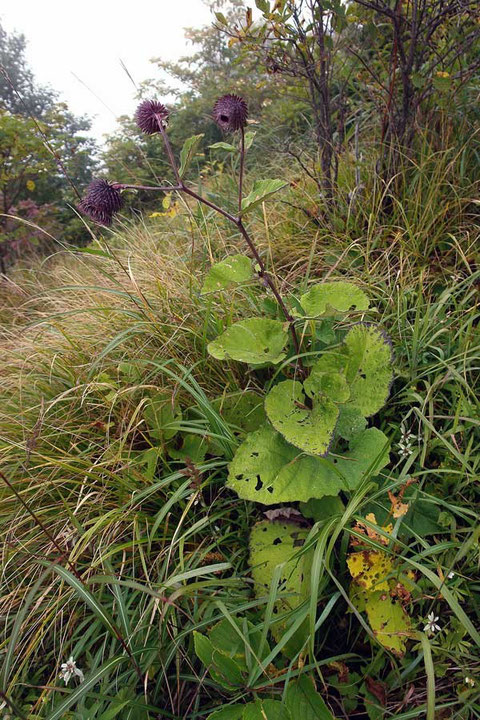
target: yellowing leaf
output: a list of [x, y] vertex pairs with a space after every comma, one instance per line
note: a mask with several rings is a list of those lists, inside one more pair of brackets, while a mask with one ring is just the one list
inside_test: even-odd
[[360, 586], [366, 590], [371, 591], [384, 590], [388, 591], [389, 589], [387, 578], [391, 573], [393, 568], [393, 564], [390, 556], [381, 551], [370, 550], [372, 551], [363, 551], [350, 554], [347, 560], [347, 564], [351, 575]]
[[30, 179], [26, 181], [26, 186], [29, 191], [33, 191], [34, 190], [36, 186], [34, 181]]
[[366, 599], [366, 610], [370, 625], [377, 639], [382, 645], [390, 650], [395, 654], [400, 656], [404, 654], [408, 638], [412, 636], [412, 631], [410, 619], [404, 610], [401, 604], [393, 601], [388, 593], [378, 592], [368, 593]]

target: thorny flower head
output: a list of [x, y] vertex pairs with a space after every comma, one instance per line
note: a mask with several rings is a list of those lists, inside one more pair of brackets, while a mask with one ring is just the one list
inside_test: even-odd
[[67, 685], [70, 679], [70, 678], [75, 676], [79, 678], [81, 684], [84, 680], [84, 675], [82, 671], [77, 667], [75, 662], [73, 656], [69, 656], [71, 657], [64, 663], [62, 663], [61, 668], [60, 676], [65, 682]]
[[123, 202], [120, 192], [116, 186], [103, 179], [94, 179], [89, 185], [85, 194], [77, 208], [96, 222], [108, 226], [112, 224], [113, 215], [121, 209]]
[[213, 118], [222, 130], [227, 131], [235, 131], [245, 127], [248, 115], [248, 107], [246, 102], [239, 96], [232, 94], [227, 94], [218, 99], [214, 105], [213, 114]]
[[144, 100], [138, 107], [136, 111], [135, 119], [138, 126], [145, 134], [154, 134], [160, 131], [160, 127], [165, 127], [167, 124], [169, 112], [163, 104], [154, 100]]
[[432, 635], [436, 632], [441, 630], [441, 627], [437, 623], [440, 617], [436, 616], [432, 612], [427, 615], [427, 622], [424, 627], [424, 631], [428, 635]]

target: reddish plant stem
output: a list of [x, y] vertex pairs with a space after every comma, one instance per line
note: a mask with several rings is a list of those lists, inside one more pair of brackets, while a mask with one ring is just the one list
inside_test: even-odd
[[169, 192], [183, 189], [181, 185], [169, 186], [146, 186], [142, 185], [119, 183], [115, 182], [111, 184], [113, 188], [120, 190], [127, 189], [133, 189], [151, 191], [151, 190], [158, 191]]
[[164, 142], [168, 157], [178, 185], [169, 189], [185, 193], [222, 215], [238, 228], [252, 253], [259, 267], [258, 274], [264, 285], [270, 289], [276, 300], [288, 324], [294, 346], [301, 375], [305, 375], [305, 370], [300, 356], [301, 350], [295, 326], [295, 322], [278, 290], [273, 278], [267, 271], [264, 263], [246, 229], [243, 224], [241, 214], [242, 206], [245, 151], [245, 145], [244, 128], [241, 129], [240, 168], [238, 210], [239, 216], [235, 216], [203, 197], [193, 190], [187, 187], [180, 176], [171, 146], [161, 118], [157, 115], [157, 122]]
[[242, 125], [241, 130], [240, 157], [239, 182], [239, 189], [238, 210], [239, 218], [242, 210], [243, 186], [244, 167], [245, 161], [245, 138], [244, 129]]

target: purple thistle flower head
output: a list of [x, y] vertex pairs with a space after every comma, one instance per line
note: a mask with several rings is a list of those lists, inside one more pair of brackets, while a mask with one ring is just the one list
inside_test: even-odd
[[138, 126], [145, 134], [153, 134], [160, 131], [160, 126], [165, 127], [168, 119], [169, 113], [166, 107], [160, 102], [153, 100], [144, 100], [138, 107], [136, 111], [135, 119]]
[[227, 131], [235, 131], [245, 127], [248, 115], [248, 106], [244, 99], [234, 94], [227, 94], [218, 99], [214, 105], [213, 114], [213, 118], [222, 130]]
[[116, 186], [103, 179], [94, 179], [89, 185], [85, 194], [78, 206], [79, 210], [96, 222], [106, 226], [110, 226], [115, 213], [121, 209], [123, 202], [120, 192]]

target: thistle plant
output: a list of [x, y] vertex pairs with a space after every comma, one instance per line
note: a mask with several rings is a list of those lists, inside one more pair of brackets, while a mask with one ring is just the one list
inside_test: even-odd
[[[257, 598], [267, 595], [278, 565], [283, 564], [280, 585], [290, 596], [275, 603], [276, 620], [270, 629], [278, 641], [296, 619], [285, 619], [310, 599], [311, 551], [298, 554], [310, 534], [304, 526], [326, 518], [324, 507], [340, 506], [389, 464], [389, 440], [378, 427], [368, 427], [368, 419], [375, 415], [387, 401], [392, 380], [392, 353], [390, 340], [379, 326], [363, 321], [370, 301], [361, 288], [343, 279], [315, 284], [296, 300], [284, 299], [245, 223], [245, 215], [288, 184], [280, 179], [257, 180], [247, 195], [244, 191], [248, 104], [240, 97], [229, 93], [218, 99], [213, 109], [213, 119], [224, 132], [232, 133], [238, 140], [238, 186], [237, 209], [235, 214], [202, 196], [185, 181], [185, 173], [203, 136], [193, 136], [185, 141], [178, 164], [168, 137], [168, 109], [158, 101], [146, 100], [137, 108], [136, 121], [143, 133], [161, 136], [174, 178], [173, 185], [141, 186], [94, 180], [79, 208], [99, 224], [109, 225], [122, 204], [121, 192], [131, 189], [182, 193], [216, 211], [240, 233], [250, 254], [231, 256], [213, 266], [205, 279], [201, 294], [227, 290], [232, 284], [250, 282], [256, 271], [263, 287], [274, 295], [280, 315], [250, 317], [234, 323], [208, 344], [208, 353], [215, 359], [245, 363], [253, 370], [275, 369], [268, 377], [263, 396], [251, 391], [215, 399], [212, 408], [237, 430], [232, 453], [206, 436], [199, 445], [198, 436], [164, 436], [165, 451], [174, 459], [182, 459], [194, 467], [208, 455], [225, 456], [230, 461], [226, 486], [241, 498], [266, 506], [298, 503], [297, 508], [286, 507], [254, 526], [250, 540], [250, 559]], [[402, 608], [393, 602], [378, 600], [375, 583], [369, 579], [369, 594], [364, 594], [363, 605], [373, 626], [404, 623], [402, 644], [391, 638], [387, 629], [379, 641], [394, 652], [403, 653], [410, 630]], [[300, 623], [284, 645], [283, 653], [292, 659], [305, 651], [313, 624]], [[214, 650], [221, 667], [215, 666], [216, 679], [223, 677], [222, 652], [204, 636], [196, 637], [196, 652], [207, 665]], [[174, 422], [179, 417], [167, 404], [151, 407], [145, 418], [153, 437], [158, 439], [158, 420], [161, 415]], [[364, 577], [353, 562], [352, 576], [363, 593]], [[268, 649], [263, 640], [258, 656]], [[229, 687], [229, 678], [219, 681]]]
[[278, 290], [276, 285], [243, 222], [244, 213], [287, 184], [280, 181], [263, 181], [262, 185], [250, 199], [243, 197], [243, 184], [245, 160], [245, 130], [248, 114], [247, 104], [240, 96], [227, 94], [217, 100], [213, 110], [213, 118], [223, 131], [240, 132], [240, 164], [238, 190], [238, 212], [235, 216], [202, 196], [184, 183], [184, 176], [202, 136], [194, 136], [186, 141], [182, 150], [180, 167], [178, 166], [167, 134], [168, 112], [166, 106], [155, 100], [145, 100], [138, 106], [135, 117], [138, 126], [145, 134], [152, 135], [160, 132], [176, 183], [172, 186], [145, 186], [112, 182], [96, 179], [91, 182], [84, 197], [78, 206], [79, 210], [101, 225], [110, 226], [115, 213], [119, 211], [123, 204], [120, 191], [131, 189], [164, 192], [178, 191], [188, 195], [224, 216], [238, 229], [248, 246], [258, 266], [258, 275], [264, 284], [273, 294], [289, 326], [299, 365], [301, 370], [300, 346], [295, 327], [295, 322]]

